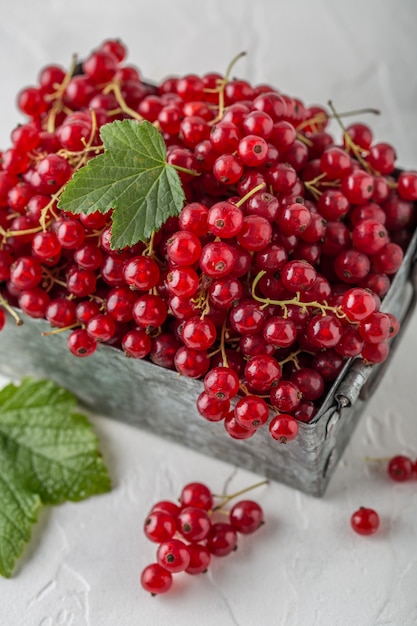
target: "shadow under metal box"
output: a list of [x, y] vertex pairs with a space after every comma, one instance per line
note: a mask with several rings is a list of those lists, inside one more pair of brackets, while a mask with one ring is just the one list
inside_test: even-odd
[[[121, 350], [101, 344], [94, 354], [83, 360], [70, 354], [66, 345], [68, 332], [63, 332], [46, 337], [41, 334], [50, 330], [50, 324], [44, 320], [33, 319], [19, 313], [25, 322], [18, 328], [10, 318], [0, 335], [0, 372], [16, 380], [26, 376], [50, 379], [74, 393], [83, 404], [93, 411], [141, 428], [227, 462], [247, 469], [316, 496], [322, 496], [353, 431], [367, 400], [374, 391], [388, 363], [370, 366], [359, 359], [350, 359], [333, 384], [311, 423], [300, 423], [298, 437], [284, 446], [271, 438], [267, 428], [261, 429], [249, 440], [235, 440], [228, 436], [220, 424], [206, 422], [197, 412], [196, 399], [203, 389], [201, 381], [178, 376], [176, 372], [156, 366], [150, 362], [127, 358]], [[417, 231], [410, 242], [402, 265], [383, 301], [381, 309], [397, 315], [402, 323], [402, 330], [392, 342], [391, 353], [400, 339], [406, 323], [415, 306], [417, 289]]]

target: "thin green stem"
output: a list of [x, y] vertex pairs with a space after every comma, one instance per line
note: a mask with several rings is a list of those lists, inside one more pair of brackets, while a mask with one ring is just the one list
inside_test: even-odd
[[170, 164], [172, 167], [178, 171], [194, 176], [200, 176], [200, 172], [186, 168], [183, 167], [175, 164]]
[[211, 511], [217, 511], [221, 509], [226, 504], [231, 500], [252, 490], [261, 486], [269, 484], [269, 481], [266, 479], [262, 481], [250, 486], [240, 490], [230, 495], [214, 495], [214, 497], [221, 498], [222, 502], [214, 507]]
[[254, 187], [241, 198], [240, 197], [239, 201], [235, 203], [237, 207], [239, 207], [243, 205], [248, 199], [254, 195], [259, 191], [260, 191], [266, 187], [266, 183], [260, 183], [260, 184]]
[[21, 325], [24, 323], [23, 322], [19, 316], [13, 308], [4, 297], [0, 294], [0, 306], [2, 306], [14, 319], [16, 323], [16, 325]]
[[305, 312], [309, 307], [320, 311], [324, 315], [332, 313], [339, 318], [346, 318], [346, 316], [340, 307], [334, 307], [329, 305], [326, 301], [322, 302], [315, 301], [303, 302], [300, 300], [301, 296], [300, 292], [297, 292], [293, 299], [285, 300], [276, 300], [261, 297], [256, 294], [256, 288], [263, 275], [267, 274], [265, 270], [261, 270], [254, 279], [251, 291], [253, 299], [263, 304], [262, 309], [272, 304], [283, 308], [284, 313], [282, 314], [285, 320], [288, 316], [288, 306], [293, 305], [300, 307]]

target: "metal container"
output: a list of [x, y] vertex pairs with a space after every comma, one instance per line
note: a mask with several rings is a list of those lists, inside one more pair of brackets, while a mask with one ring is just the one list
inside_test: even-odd
[[[181, 444], [284, 483], [315, 496], [322, 496], [329, 480], [358, 421], [366, 401], [375, 389], [388, 363], [371, 366], [358, 359], [349, 360], [329, 391], [318, 412], [310, 423], [300, 423], [298, 438], [286, 445], [281, 444], [271, 438], [267, 429], [260, 429], [252, 439], [241, 441], [232, 439], [225, 432], [222, 423], [208, 423], [196, 411], [196, 400], [202, 389], [201, 381], [189, 379], [145, 361], [127, 358], [121, 350], [101, 344], [94, 354], [84, 360], [70, 354], [66, 346], [67, 332], [45, 337], [40, 333], [50, 330], [49, 322], [33, 319], [20, 314], [25, 323], [18, 328], [10, 318], [0, 335], [0, 371], [13, 379], [19, 379], [25, 376], [50, 379], [70, 390], [90, 409], [173, 440]], [[414, 308], [417, 296], [417, 233], [415, 233], [400, 269], [394, 279], [381, 308], [398, 316], [402, 322], [402, 331]], [[391, 354], [401, 336], [401, 330], [392, 343]]]

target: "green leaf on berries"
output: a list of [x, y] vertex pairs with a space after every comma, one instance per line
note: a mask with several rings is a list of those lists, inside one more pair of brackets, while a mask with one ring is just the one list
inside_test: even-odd
[[178, 215], [183, 207], [185, 197], [179, 176], [174, 167], [166, 162], [166, 147], [161, 133], [150, 123], [146, 121], [123, 120], [113, 122], [102, 127], [100, 133], [105, 152], [93, 158], [77, 171], [69, 182], [60, 198], [58, 206], [64, 211], [89, 214], [98, 211], [105, 213], [112, 209], [112, 230], [111, 245], [113, 249], [119, 249], [136, 244], [139, 241], [147, 241], [153, 233], [157, 231], [169, 217]]
[[19, 386], [10, 384], [0, 391], [0, 575], [10, 577], [15, 564], [30, 536], [31, 527], [36, 520], [39, 507], [43, 504], [58, 504], [67, 500], [79, 501], [93, 495], [104, 493], [110, 489], [110, 480], [102, 458], [97, 448], [97, 439], [86, 417], [74, 412], [76, 401], [72, 394], [50, 381], [35, 381], [25, 378]]

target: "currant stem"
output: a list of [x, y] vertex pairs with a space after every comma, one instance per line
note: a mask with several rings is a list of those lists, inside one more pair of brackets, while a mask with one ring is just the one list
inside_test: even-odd
[[221, 331], [220, 344], [220, 348], [224, 367], [229, 367], [229, 365], [225, 349], [225, 344], [226, 324], [226, 319], [223, 323]]
[[224, 113], [225, 105], [224, 91], [226, 85], [229, 81], [229, 79], [232, 69], [239, 59], [248, 54], [244, 51], [238, 54], [232, 59], [227, 68], [223, 80], [219, 81], [219, 85], [217, 90], [219, 95], [218, 112], [217, 116], [210, 122], [210, 126], [211, 125], [215, 124], [222, 119]]
[[228, 82], [230, 77], [231, 72], [235, 64], [242, 58], [247, 55], [247, 51], [242, 51], [236, 55], [230, 62], [226, 70], [224, 80], [226, 82]]
[[74, 73], [77, 63], [77, 59], [76, 55], [73, 55], [69, 70], [64, 77], [63, 81], [57, 88], [55, 92], [47, 96], [47, 100], [55, 101], [48, 116], [46, 130], [52, 134], [55, 130], [56, 115], [64, 109], [62, 99], [66, 89]]
[[290, 305], [294, 305], [306, 310], [310, 308], [318, 309], [324, 316], [328, 313], [332, 313], [337, 316], [335, 317], [348, 319], [340, 307], [334, 307], [329, 305], [325, 302], [321, 303], [317, 301], [303, 302], [300, 299], [300, 292], [297, 292], [293, 299], [287, 300], [273, 300], [269, 298], [263, 298], [256, 295], [256, 287], [263, 275], [267, 273], [265, 270], [261, 270], [256, 276], [252, 284], [252, 289], [251, 291], [253, 299], [263, 304], [263, 308], [272, 304], [283, 308], [284, 310], [283, 317], [286, 319], [288, 315], [288, 311], [287, 307]]
[[[324, 113], [320, 113], [306, 120], [305, 120], [296, 127], [296, 130], [299, 131], [308, 126], [317, 124], [321, 124], [325, 122], [329, 119], [333, 119], [337, 116], [334, 115], [328, 115]], [[340, 118], [360, 115], [370, 113], [368, 114], [380, 115], [381, 113], [378, 109], [372, 108], [365, 108], [338, 113], [337, 115]]]
[[213, 493], [214, 497], [221, 498], [222, 502], [214, 507], [213, 507], [212, 511], [217, 511], [221, 509], [226, 504], [231, 500], [252, 490], [259, 487], [269, 484], [269, 481], [266, 479], [262, 481], [250, 486], [236, 492], [230, 495], [217, 495]]
[[282, 369], [285, 364], [289, 362], [293, 362], [296, 369], [300, 369], [300, 366], [297, 358], [300, 353], [304, 353], [304, 354], [308, 351], [299, 349], [290, 354], [284, 359], [278, 362]]
[[126, 103], [124, 99], [119, 85], [115, 82], [108, 85], [103, 91], [103, 93], [108, 93], [113, 92], [116, 99], [122, 111], [134, 119], [138, 121], [143, 121], [144, 118], [138, 113], [129, 107]]
[[352, 140], [338, 114], [334, 106], [331, 100], [327, 103], [332, 112], [334, 118], [338, 123], [342, 130], [345, 143], [346, 147], [352, 151], [355, 157], [365, 170], [369, 173], [374, 173], [372, 169], [368, 163], [363, 159], [362, 154], [364, 151]]
[[14, 319], [17, 325], [19, 326], [23, 324], [23, 321], [16, 312], [13, 308], [4, 297], [0, 294], [0, 304]]
[[77, 323], [74, 323], [74, 324], [63, 327], [57, 328], [53, 330], [49, 331], [46, 331], [41, 333], [42, 336], [46, 336], [55, 335], [65, 331], [75, 329], [73, 328], [81, 327], [81, 324]]
[[183, 167], [175, 164], [170, 164], [172, 167], [178, 171], [194, 176], [200, 176], [200, 172], [186, 168]]
[[235, 203], [236, 206], [240, 208], [248, 199], [254, 195], [259, 191], [260, 191], [266, 187], [266, 183], [260, 183], [260, 184], [254, 187], [241, 198], [240, 198], [238, 202]]

